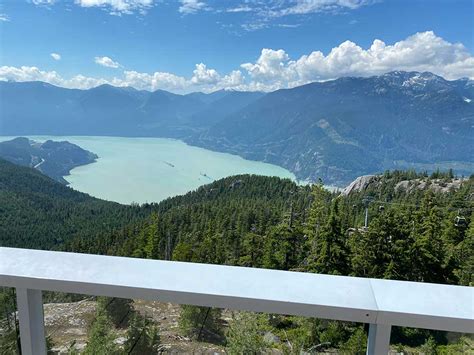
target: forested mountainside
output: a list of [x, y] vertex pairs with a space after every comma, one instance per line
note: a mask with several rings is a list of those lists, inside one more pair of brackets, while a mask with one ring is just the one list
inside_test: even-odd
[[64, 141], [58, 142], [50, 140], [43, 143], [36, 142], [23, 137], [19, 137], [8, 141], [0, 142], [0, 157], [15, 164], [28, 167], [33, 167], [48, 176], [64, 184], [69, 183], [62, 177], [70, 174], [71, 169], [81, 165], [89, 164], [95, 162], [98, 157], [97, 155], [74, 144]]
[[[124, 226], [149, 214], [146, 206], [126, 206], [97, 199], [83, 193], [78, 192], [54, 180], [31, 168], [17, 166], [0, 158], [0, 245], [5, 246], [41, 249], [58, 249], [68, 240], [78, 236], [85, 236], [92, 237], [101, 232]], [[97, 239], [94, 241], [99, 245], [101, 240]]]
[[432, 73], [406, 72], [392, 72], [384, 75], [365, 78], [348, 77], [269, 93], [221, 91], [210, 94], [197, 93], [178, 95], [161, 90], [150, 92], [104, 85], [88, 90], [74, 90], [61, 88], [39, 82], [20, 83], [0, 82], [1, 117], [0, 135], [105, 135], [170, 137], [182, 139], [189, 143], [216, 150], [235, 153], [247, 158], [273, 163], [289, 169], [301, 180], [317, 181], [321, 177], [326, 184], [344, 185], [360, 175], [378, 173], [388, 169], [436, 170], [436, 167], [452, 168], [459, 174], [470, 175], [474, 169], [474, 83], [467, 79], [448, 81]]
[[[431, 185], [446, 185], [453, 178], [449, 174], [437, 173], [430, 177], [412, 172], [397, 171], [380, 176], [380, 183], [368, 185], [364, 190], [354, 192], [346, 196], [325, 190], [321, 185], [299, 186], [289, 180], [245, 175], [226, 178], [179, 197], [169, 199], [157, 205], [152, 215], [137, 226], [101, 237], [103, 249], [99, 250], [94, 244], [93, 238], [76, 238], [67, 243], [66, 249], [97, 253], [224, 264], [358, 276], [444, 283], [469, 284], [473, 282], [472, 231], [469, 227], [474, 207], [474, 178], [467, 179], [458, 187], [445, 192], [435, 192]], [[402, 181], [425, 180], [426, 186], [418, 189], [396, 188]], [[363, 228], [365, 207], [369, 207], [369, 224], [367, 229]]]
[[419, 170], [430, 169], [429, 163], [458, 162], [471, 162], [467, 167], [452, 165], [461, 173], [469, 174], [473, 172], [474, 140], [474, 88], [473, 82], [468, 80], [447, 81], [431, 73], [393, 72], [384, 75], [367, 78], [343, 78], [270, 93], [191, 140], [193, 143], [242, 155], [246, 157], [278, 164], [292, 171], [298, 178], [316, 181], [319, 177], [328, 183], [343, 185], [358, 176], [390, 169], [407, 168], [413, 163]]
[[[474, 284], [474, 251], [474, 176], [452, 186], [453, 173], [418, 174], [412, 171], [388, 172], [346, 195], [327, 191], [321, 185], [301, 186], [289, 180], [267, 177], [243, 175], [225, 178], [184, 195], [168, 199], [158, 204], [128, 207], [95, 199], [58, 183], [32, 169], [20, 167], [2, 161], [0, 167], [1, 244], [8, 245], [149, 258], [177, 260], [369, 277], [468, 285]], [[239, 346], [238, 332], [253, 332], [255, 341], [264, 348], [288, 349], [287, 344], [306, 350], [319, 344], [334, 349], [361, 349], [365, 346], [366, 334], [360, 325], [290, 317], [265, 315], [257, 316], [243, 315], [232, 321], [227, 332], [223, 331], [220, 311], [213, 309], [207, 322], [201, 323], [207, 309], [183, 307], [180, 318], [183, 334], [195, 339], [201, 326], [219, 337], [213, 339], [223, 346]], [[394, 328], [392, 343], [401, 347], [427, 345], [444, 350], [448, 341], [444, 332]], [[89, 337], [105, 334], [95, 346], [112, 345], [110, 334], [113, 327], [101, 307]], [[145, 328], [151, 331], [151, 323], [137, 319], [131, 330], [139, 333]], [[288, 341], [268, 344], [262, 340], [266, 331]], [[363, 228], [365, 207], [369, 210], [369, 228]], [[451, 186], [446, 189], [432, 188], [436, 186]]]
[[[0, 159], [0, 234], [2, 246], [14, 246], [169, 259], [283, 269], [289, 269], [372, 277], [387, 277], [406, 280], [469, 284], [474, 271], [466, 269], [469, 265], [467, 242], [472, 243], [469, 227], [474, 205], [474, 177], [460, 181], [455, 179], [451, 173], [435, 173], [431, 175], [400, 171], [388, 172], [347, 194], [326, 191], [321, 185], [302, 186], [286, 179], [248, 175], [233, 176], [219, 180], [182, 196], [173, 197], [156, 204], [145, 204], [141, 206], [127, 206], [97, 199], [56, 182], [33, 169], [21, 167]], [[369, 210], [369, 224], [367, 229], [363, 229], [365, 206]]]

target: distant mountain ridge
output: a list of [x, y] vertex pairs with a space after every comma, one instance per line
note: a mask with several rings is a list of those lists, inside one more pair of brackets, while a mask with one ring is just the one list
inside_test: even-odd
[[474, 96], [474, 84], [468, 80], [447, 81], [431, 73], [392, 72], [384, 75], [366, 78], [349, 77], [321, 83], [314, 83], [291, 89], [279, 90], [268, 94], [197, 137], [193, 137], [192, 143], [243, 155], [247, 158], [262, 160], [281, 165], [292, 171], [301, 179], [315, 180], [320, 177], [326, 182], [342, 186], [357, 176], [397, 168], [413, 168], [433, 170], [437, 167], [434, 163], [443, 163], [445, 168], [451, 167], [461, 173], [468, 174], [474, 172], [474, 104], [470, 101]]
[[204, 129], [220, 117], [237, 111], [251, 102], [261, 97], [264, 93], [256, 92], [220, 91], [209, 94], [195, 93], [184, 95], [175, 94], [162, 90], [152, 92], [126, 87], [116, 87], [106, 84], [87, 90], [61, 88], [42, 82], [0, 82], [0, 135], [86, 135], [180, 137], [191, 135], [196, 129]]
[[452, 168], [459, 174], [471, 174], [474, 170], [474, 84], [469, 78], [450, 81], [431, 73], [407, 72], [398, 71], [371, 77], [347, 77], [325, 82], [317, 82], [290, 89], [278, 90], [272, 93], [221, 91], [209, 94], [199, 93], [179, 95], [160, 90], [153, 92], [104, 85], [88, 90], [63, 89], [42, 83], [14, 83], [0, 82], [0, 134], [7, 135], [105, 135], [171, 137], [210, 149], [238, 154], [244, 157], [280, 165], [295, 173], [298, 179], [314, 181], [321, 177], [327, 184], [345, 185], [358, 176], [395, 168], [413, 168], [432, 171], [438, 167]]

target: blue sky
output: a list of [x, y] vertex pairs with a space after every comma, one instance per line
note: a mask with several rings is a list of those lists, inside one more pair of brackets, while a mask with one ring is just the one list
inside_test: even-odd
[[428, 70], [452, 79], [466, 76], [474, 79], [473, 1], [467, 0], [274, 0], [69, 0], [0, 0], [0, 80], [43, 80], [60, 86], [86, 88], [105, 83], [151, 90], [164, 89], [176, 92], [209, 91], [224, 88], [244, 90], [272, 90], [318, 80], [327, 80], [347, 75], [373, 75], [392, 70]]

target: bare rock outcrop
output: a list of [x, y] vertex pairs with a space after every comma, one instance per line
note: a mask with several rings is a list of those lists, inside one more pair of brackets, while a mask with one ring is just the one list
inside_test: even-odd
[[352, 193], [357, 192], [361, 192], [367, 189], [369, 185], [374, 184], [378, 184], [381, 178], [381, 176], [377, 175], [365, 175], [359, 177], [349, 184], [349, 185], [341, 191], [342, 195], [346, 196]]

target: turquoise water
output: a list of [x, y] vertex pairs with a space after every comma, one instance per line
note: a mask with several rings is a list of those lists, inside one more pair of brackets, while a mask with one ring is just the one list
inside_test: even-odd
[[[160, 201], [168, 197], [179, 195], [195, 189], [202, 185], [227, 176], [245, 173], [295, 179], [294, 175], [285, 169], [277, 166], [260, 162], [246, 160], [238, 156], [224, 153], [220, 153], [196, 147], [190, 146], [179, 140], [155, 138], [94, 137], [89, 136], [30, 136], [32, 140], [43, 141], [48, 139], [57, 140], [66, 140], [99, 155], [97, 162], [76, 168], [71, 171], [71, 175], [65, 177], [72, 188], [102, 199], [128, 204], [134, 202], [140, 203]], [[3, 141], [8, 137], [0, 137]]]

